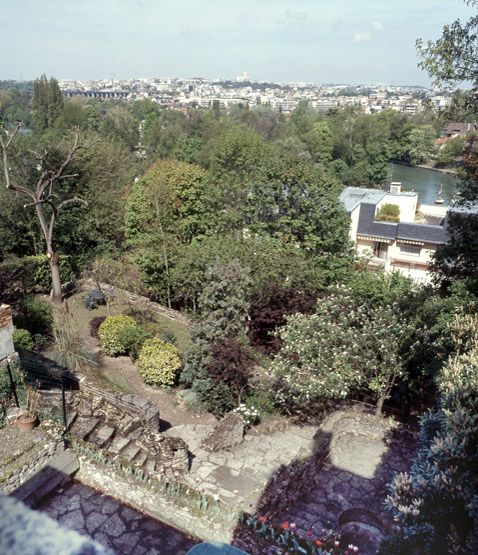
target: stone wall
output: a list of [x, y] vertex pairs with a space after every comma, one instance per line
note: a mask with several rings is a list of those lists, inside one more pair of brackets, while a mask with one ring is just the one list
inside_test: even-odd
[[207, 503], [208, 496], [189, 488], [184, 492], [175, 489], [174, 484], [168, 494], [161, 486], [162, 482], [144, 483], [129, 476], [111, 466], [106, 467], [102, 464], [97, 464], [80, 456], [81, 463], [80, 470], [77, 476], [84, 484], [102, 491], [127, 503], [149, 515], [203, 540], [230, 543], [233, 537], [235, 528], [241, 517], [239, 513], [222, 504], [216, 503], [211, 497]]
[[[133, 306], [139, 310], [148, 310], [157, 314], [179, 322], [189, 327], [193, 324], [190, 319], [178, 311], [170, 309], [150, 300], [146, 297], [131, 292], [111, 285], [106, 283], [99, 283], [100, 286], [104, 294], [113, 298], [119, 296], [123, 297]], [[98, 287], [96, 283], [90, 279], [79, 280], [80, 286], [86, 290], [97, 289]]]
[[0, 307], [0, 359], [12, 355], [15, 351], [13, 343], [13, 333], [12, 310], [9, 305], [2, 304]]
[[[2, 435], [9, 434], [9, 437], [0, 437], [1, 445], [0, 450], [0, 493], [8, 494], [24, 483], [37, 472], [46, 466], [57, 453], [64, 450], [63, 440], [61, 436], [61, 430], [55, 426], [44, 425], [30, 432], [17, 432], [13, 425], [2, 429]], [[5, 449], [2, 454], [2, 447]]]

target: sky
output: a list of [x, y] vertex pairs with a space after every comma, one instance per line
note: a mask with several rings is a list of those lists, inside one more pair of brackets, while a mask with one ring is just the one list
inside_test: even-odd
[[197, 77], [234, 79], [246, 71], [252, 80], [283, 82], [350, 83], [380, 83], [429, 85], [428, 75], [417, 68], [416, 39], [437, 39], [441, 34], [442, 27], [458, 18], [466, 21], [475, 11], [460, 0], [121, 0], [0, 0], [0, 79], [32, 79], [44, 73], [59, 79], [124, 79], [146, 77]]

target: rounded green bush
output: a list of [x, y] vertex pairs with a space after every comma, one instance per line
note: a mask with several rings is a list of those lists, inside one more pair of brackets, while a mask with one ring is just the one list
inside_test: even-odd
[[101, 349], [107, 355], [113, 357], [128, 354], [131, 344], [129, 337], [139, 327], [133, 318], [125, 315], [116, 315], [114, 316], [108, 316], [99, 327], [98, 336]]
[[19, 328], [15, 328], [12, 335], [14, 344], [15, 350], [33, 350], [35, 345], [34, 341], [31, 334], [28, 330]]
[[178, 349], [174, 346], [165, 342], [158, 338], [152, 338], [145, 341], [139, 355], [137, 362], [137, 366], [141, 375], [146, 383], [152, 385], [161, 387], [174, 385], [179, 370], [181, 366], [181, 360]]

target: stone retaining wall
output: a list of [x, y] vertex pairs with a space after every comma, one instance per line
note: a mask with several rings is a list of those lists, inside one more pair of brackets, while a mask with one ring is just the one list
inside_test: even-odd
[[48, 465], [49, 461], [59, 452], [64, 450], [63, 440], [61, 436], [61, 430], [55, 426], [47, 428], [37, 429], [32, 432], [25, 432], [31, 435], [29, 442], [8, 454], [4, 454], [0, 462], [0, 492], [4, 494], [8, 494], [19, 487], [40, 470]]
[[149, 515], [203, 540], [230, 543], [241, 515], [222, 504], [216, 503], [211, 497], [207, 506], [203, 502], [196, 505], [196, 494], [201, 493], [190, 489], [190, 497], [185, 491], [183, 495], [178, 495], [174, 499], [174, 492], [168, 495], [158, 489], [158, 484], [139, 481], [110, 466], [106, 468], [102, 463], [97, 464], [80, 455], [81, 466], [77, 478], [87, 485], [98, 489], [136, 508]]

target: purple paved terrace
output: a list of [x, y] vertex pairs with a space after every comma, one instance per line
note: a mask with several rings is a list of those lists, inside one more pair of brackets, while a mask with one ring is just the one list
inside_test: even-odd
[[93, 538], [99, 543], [112, 550], [118, 555], [183, 555], [194, 545], [201, 541], [144, 514], [126, 505], [111, 497], [73, 480], [66, 486], [58, 490], [41, 502], [37, 509], [45, 513], [66, 527]]

